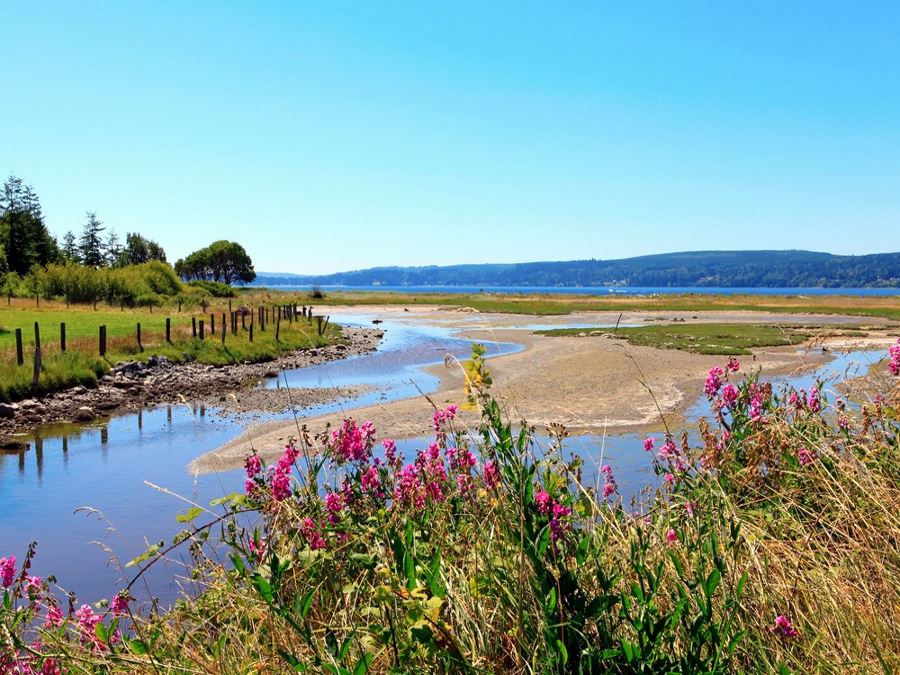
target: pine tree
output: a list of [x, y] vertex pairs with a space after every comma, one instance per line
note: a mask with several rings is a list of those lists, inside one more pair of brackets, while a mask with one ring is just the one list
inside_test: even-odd
[[80, 252], [76, 241], [76, 237], [70, 229], [63, 237], [63, 247], [62, 252], [66, 259], [67, 260], [75, 263], [80, 262]]
[[5, 182], [0, 199], [0, 244], [4, 247], [11, 269], [20, 274], [25, 274], [34, 265], [45, 265], [58, 259], [59, 253], [56, 241], [49, 233], [44, 223], [39, 199], [31, 186], [25, 185], [21, 179], [11, 175]]
[[119, 242], [118, 236], [114, 229], [110, 229], [105, 244], [105, 258], [107, 266], [112, 267], [116, 267], [122, 265], [122, 248]]
[[86, 212], [87, 221], [84, 226], [80, 241], [80, 246], [81, 260], [83, 264], [92, 267], [102, 267], [105, 262], [105, 256], [104, 245], [101, 235], [105, 229], [97, 218], [95, 212]]

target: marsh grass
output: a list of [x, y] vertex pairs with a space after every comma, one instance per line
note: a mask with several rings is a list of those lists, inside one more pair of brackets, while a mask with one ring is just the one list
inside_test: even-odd
[[751, 355], [751, 349], [768, 346], [782, 346], [801, 343], [810, 337], [810, 333], [789, 327], [752, 324], [710, 324], [692, 323], [688, 324], [670, 324], [620, 328], [614, 332], [607, 328], [555, 329], [535, 331], [538, 334], [555, 337], [593, 337], [599, 335], [623, 339], [634, 345], [679, 350], [708, 355]]

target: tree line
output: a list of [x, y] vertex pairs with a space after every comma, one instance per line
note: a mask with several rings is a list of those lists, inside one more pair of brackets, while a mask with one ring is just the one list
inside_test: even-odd
[[179, 279], [188, 282], [248, 283], [256, 277], [252, 261], [244, 248], [236, 242], [221, 240], [190, 254], [173, 265], [168, 264], [165, 251], [159, 243], [137, 232], [127, 232], [123, 243], [114, 229], [105, 227], [94, 211], [88, 211], [79, 237], [71, 229], [65, 233], [61, 243], [51, 234], [45, 222], [40, 201], [34, 188], [12, 174], [7, 179], [0, 194], [0, 292], [9, 297], [23, 292], [36, 297], [63, 297], [68, 301], [96, 303], [98, 299], [129, 304], [156, 304], [161, 296], [177, 294], [180, 287]]

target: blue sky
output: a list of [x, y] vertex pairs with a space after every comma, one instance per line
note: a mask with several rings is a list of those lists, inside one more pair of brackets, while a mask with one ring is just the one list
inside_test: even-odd
[[0, 0], [3, 103], [0, 107], [0, 172], [17, 174], [36, 188], [52, 231], [80, 230], [88, 209], [120, 233], [137, 230], [161, 242], [173, 260], [218, 238], [243, 242], [259, 270], [316, 273], [372, 266], [617, 257], [690, 249], [801, 248], [853, 254], [900, 249], [900, 3], [804, 2], [705, 3], [367, 2], [57, 2]]

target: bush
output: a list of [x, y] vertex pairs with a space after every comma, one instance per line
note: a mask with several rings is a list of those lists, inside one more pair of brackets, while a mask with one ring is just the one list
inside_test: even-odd
[[235, 297], [235, 291], [231, 285], [219, 282], [200, 280], [194, 280], [187, 283], [189, 287], [201, 289], [213, 297], [224, 298], [231, 298]]

